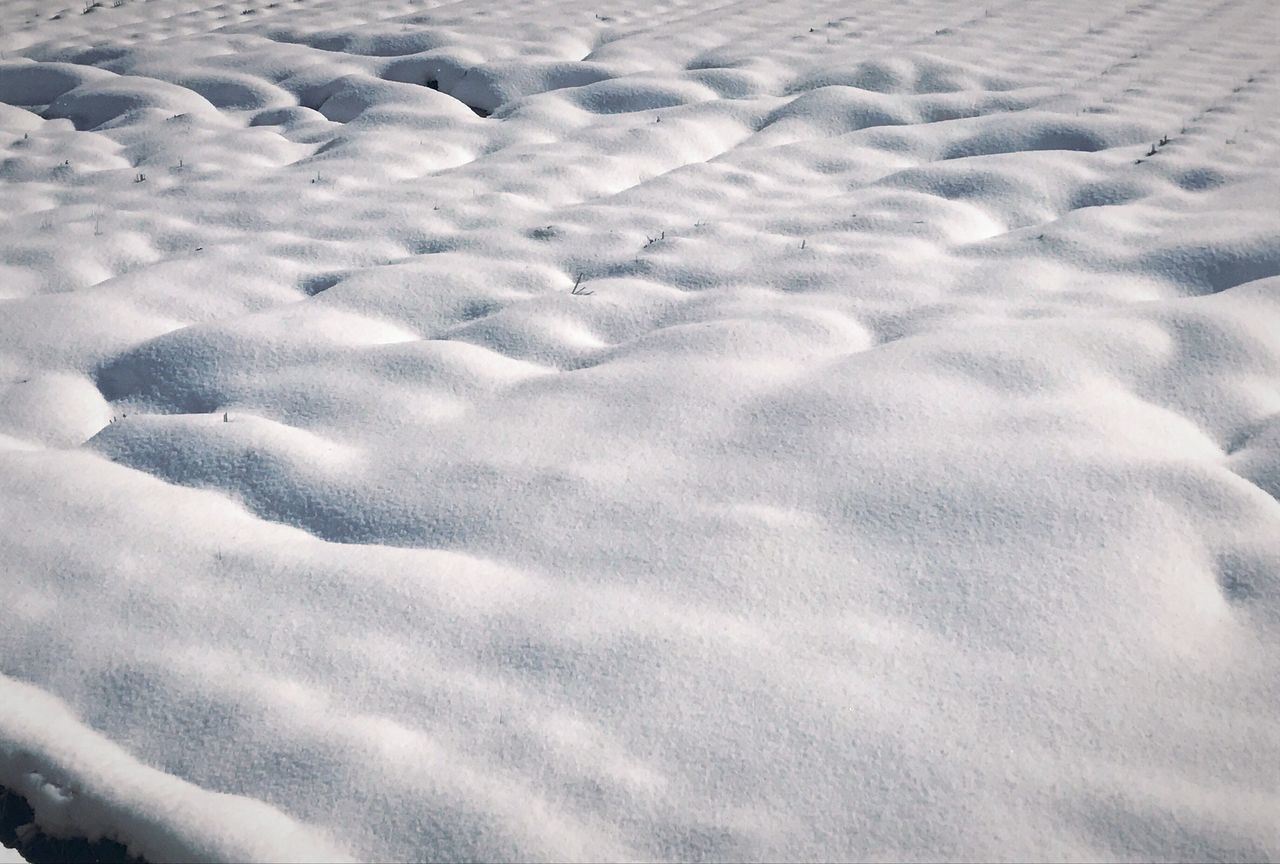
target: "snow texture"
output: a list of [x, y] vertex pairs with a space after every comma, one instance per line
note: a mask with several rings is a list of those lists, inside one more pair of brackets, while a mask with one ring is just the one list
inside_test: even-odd
[[45, 832], [116, 839], [149, 860], [1280, 859], [1280, 5], [1270, 0], [857, 0], [672, 0], [639, 5], [618, 0], [118, 0], [90, 5], [8, 0], [0, 15], [0, 784], [26, 796]]

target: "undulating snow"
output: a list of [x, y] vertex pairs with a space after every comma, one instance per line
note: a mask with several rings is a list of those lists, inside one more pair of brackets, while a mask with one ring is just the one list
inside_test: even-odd
[[0, 784], [28, 798], [45, 832], [117, 839], [148, 859], [1279, 859], [1280, 849], [1280, 5], [1270, 0], [793, 0], [595, 0], [125, 0], [87, 5], [7, 0], [0, 21]]

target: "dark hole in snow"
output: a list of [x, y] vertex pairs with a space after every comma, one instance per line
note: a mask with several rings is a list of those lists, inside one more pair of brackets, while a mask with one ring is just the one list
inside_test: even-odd
[[312, 277], [302, 280], [300, 287], [308, 295], [313, 296], [329, 289], [336, 285], [343, 279], [345, 274], [341, 273], [329, 273]]
[[[424, 81], [424, 86], [436, 92], [442, 92], [439, 83], [438, 79], [431, 78]], [[492, 111], [470, 105], [466, 105], [478, 116], [484, 118], [490, 116]]]
[[16, 849], [31, 864], [56, 864], [61, 861], [70, 864], [146, 864], [144, 859], [129, 855], [125, 846], [113, 840], [105, 839], [90, 841], [84, 838], [55, 838], [33, 826], [34, 812], [24, 797], [0, 785], [0, 843], [7, 847]]

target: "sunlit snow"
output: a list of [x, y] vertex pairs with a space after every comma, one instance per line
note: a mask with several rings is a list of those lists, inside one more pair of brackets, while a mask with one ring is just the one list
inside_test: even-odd
[[1280, 5], [1270, 0], [849, 0], [593, 0], [117, 0], [92, 4], [7, 0], [0, 16], [0, 785], [27, 799], [48, 834], [117, 840], [149, 860], [1279, 859], [1280, 849]]

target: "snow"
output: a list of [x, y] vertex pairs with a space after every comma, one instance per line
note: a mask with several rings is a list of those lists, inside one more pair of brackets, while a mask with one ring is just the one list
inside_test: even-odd
[[1277, 859], [1280, 855], [1280, 217], [1280, 6], [1265, 0], [922, 2], [551, 2], [547, 0], [127, 0], [88, 7], [13, 0], [0, 9], [0, 416], [0, 784], [26, 797], [47, 833], [116, 839], [150, 860]]
[[45, 832], [87, 837], [118, 836], [129, 838], [130, 852], [151, 861], [228, 860], [331, 861], [346, 858], [339, 848], [319, 839], [313, 828], [304, 828], [280, 812], [254, 799], [209, 792], [137, 762], [120, 748], [78, 722], [60, 702], [37, 689], [6, 677], [0, 677], [0, 742], [0, 773], [18, 779], [9, 788], [26, 798]]

